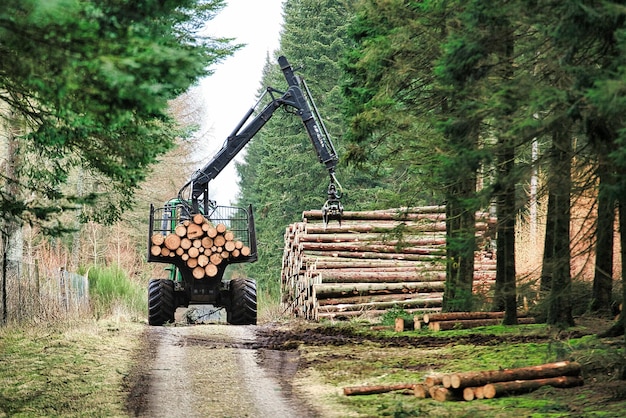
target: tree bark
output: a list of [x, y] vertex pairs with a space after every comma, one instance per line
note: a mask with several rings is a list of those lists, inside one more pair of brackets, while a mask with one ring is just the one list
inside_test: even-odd
[[571, 294], [570, 249], [570, 223], [571, 161], [571, 141], [569, 129], [557, 130], [553, 135], [552, 158], [554, 162], [549, 179], [549, 199], [554, 199], [554, 225], [553, 238], [554, 246], [552, 263], [553, 267], [552, 284], [548, 304], [548, 312], [547, 323], [559, 327], [564, 328], [575, 325], [572, 314]]
[[348, 396], [376, 394], [385, 393], [398, 390], [414, 389], [415, 384], [411, 383], [401, 383], [403, 384], [387, 385], [361, 386], [351, 387], [344, 387], [343, 390], [344, 395]]
[[[561, 376], [579, 376], [581, 372], [581, 365], [576, 362], [563, 361], [535, 366], [525, 367], [512, 369], [459, 373], [454, 373], [450, 374], [449, 387], [456, 389], [471, 387], [482, 386], [491, 383], [512, 381], [519, 380], [528, 380], [549, 378]], [[444, 387], [446, 387], [445, 380]]]
[[495, 397], [518, 393], [525, 393], [533, 391], [543, 386], [550, 386], [560, 388], [567, 388], [584, 385], [584, 381], [582, 377], [578, 376], [561, 376], [557, 377], [554, 377], [542, 379], [509, 381], [507, 382], [491, 383], [484, 386], [483, 392], [486, 399], [491, 399]]

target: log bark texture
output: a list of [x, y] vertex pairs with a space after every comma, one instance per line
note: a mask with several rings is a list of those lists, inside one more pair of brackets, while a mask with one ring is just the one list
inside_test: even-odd
[[400, 390], [414, 389], [415, 385], [414, 383], [402, 383], [404, 384], [386, 385], [363, 386], [345, 387], [343, 389], [344, 395], [348, 396], [377, 394]]
[[582, 377], [578, 376], [560, 376], [556, 377], [528, 380], [519, 380], [486, 384], [483, 390], [484, 394], [484, 398], [489, 399], [496, 397], [520, 393], [525, 393], [533, 391], [543, 386], [550, 386], [558, 388], [567, 388], [584, 385], [584, 381]]

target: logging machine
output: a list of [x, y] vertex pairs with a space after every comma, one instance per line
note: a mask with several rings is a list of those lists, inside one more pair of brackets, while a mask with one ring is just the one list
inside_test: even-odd
[[[228, 323], [236, 325], [256, 324], [257, 314], [256, 282], [249, 278], [224, 279], [224, 271], [229, 264], [256, 261], [258, 256], [252, 208], [217, 206], [215, 202], [209, 199], [209, 184], [245, 146], [280, 108], [300, 117], [315, 149], [320, 162], [325, 166], [330, 176], [326, 202], [322, 208], [324, 223], [334, 220], [341, 222], [343, 210], [341, 202], [341, 187], [335, 176], [335, 169], [338, 162], [337, 154], [304, 80], [296, 75], [285, 57], [281, 56], [278, 61], [289, 88], [284, 92], [268, 87], [256, 104], [248, 111], [213, 158], [202, 168], [194, 173], [190, 180], [180, 189], [177, 198], [171, 199], [161, 208], [150, 207], [150, 217], [148, 262], [168, 263], [169, 279], [150, 279], [148, 290], [149, 324], [158, 326], [173, 321], [176, 308], [180, 306], [186, 307], [190, 304], [207, 304], [226, 309]], [[270, 95], [271, 101], [255, 114], [266, 95]]]

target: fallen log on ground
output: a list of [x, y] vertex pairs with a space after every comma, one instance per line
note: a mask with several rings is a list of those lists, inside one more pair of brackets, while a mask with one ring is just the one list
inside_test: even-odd
[[489, 399], [496, 397], [510, 395], [510, 394], [527, 393], [533, 391], [543, 386], [550, 386], [558, 388], [569, 388], [583, 385], [585, 380], [580, 376], [559, 376], [550, 378], [527, 380], [519, 380], [486, 384], [483, 389], [484, 398]]
[[[456, 389], [468, 387], [483, 386], [489, 383], [502, 382], [518, 380], [527, 380], [547, 378], [562, 376], [578, 376], [581, 372], [581, 366], [578, 362], [563, 361], [533, 366], [509, 369], [446, 374], [442, 380], [443, 386]], [[449, 380], [445, 378], [448, 375]]]
[[[502, 319], [499, 318], [495, 319], [486, 319], [464, 320], [456, 320], [446, 321], [430, 322], [428, 325], [430, 330], [436, 331], [440, 331], [458, 329], [466, 329], [484, 326], [498, 325], [502, 323]], [[527, 324], [535, 324], [535, 317], [526, 317], [524, 318], [518, 318], [518, 325]]]
[[[423, 315], [422, 320], [425, 323], [440, 321], [462, 320], [479, 319], [495, 319], [504, 317], [504, 311], [500, 311], [498, 312], [451, 312], [441, 313], [427, 314]], [[526, 313], [518, 312], [518, 318], [526, 316]]]
[[343, 390], [344, 395], [348, 396], [361, 395], [365, 395], [385, 393], [398, 390], [408, 390], [406, 389], [414, 390], [415, 384], [413, 383], [401, 383], [403, 384], [385, 385], [361, 386], [344, 387]]

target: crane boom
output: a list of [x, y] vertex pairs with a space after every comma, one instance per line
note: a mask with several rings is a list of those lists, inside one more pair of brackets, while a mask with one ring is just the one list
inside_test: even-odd
[[[328, 218], [340, 218], [343, 209], [339, 200], [341, 195], [337, 188], [341, 188], [335, 176], [335, 169], [339, 158], [304, 80], [298, 77], [285, 57], [281, 55], [278, 59], [279, 65], [288, 84], [288, 90], [284, 92], [268, 87], [256, 104], [247, 112], [237, 126], [227, 138], [223, 146], [205, 166], [194, 173], [190, 180], [180, 189], [178, 196], [181, 202], [190, 202], [189, 213], [196, 213], [200, 211], [199, 202], [203, 201], [205, 205], [209, 204], [208, 188], [209, 182], [217, 177], [222, 171], [243, 149], [249, 142], [270, 119], [279, 108], [286, 107], [301, 118], [308, 135], [320, 161], [328, 170], [330, 177], [330, 182], [328, 190], [328, 199], [323, 209], [328, 214]], [[267, 93], [273, 98], [259, 113], [252, 117]]]

